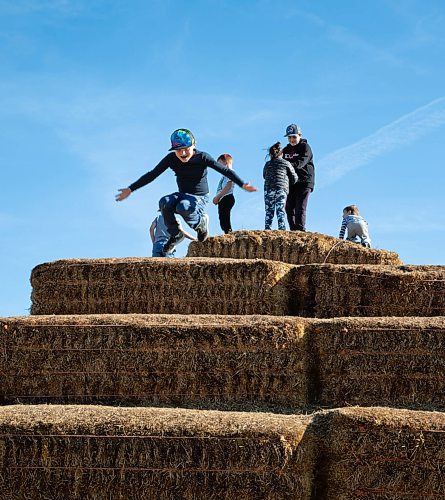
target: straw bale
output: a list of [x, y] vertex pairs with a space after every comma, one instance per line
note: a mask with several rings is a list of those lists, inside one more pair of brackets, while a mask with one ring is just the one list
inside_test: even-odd
[[80, 315], [76, 316], [37, 316], [0, 319], [0, 371], [2, 378], [0, 397], [7, 403], [19, 402], [102, 403], [124, 405], [173, 405], [220, 408], [273, 408], [276, 412], [307, 405], [309, 388], [307, 358], [303, 335], [304, 321], [300, 319], [268, 316], [98, 315]]
[[335, 500], [344, 500], [354, 498], [373, 499], [414, 499], [445, 498], [445, 413], [375, 408], [349, 408], [330, 412], [325, 439], [324, 463], [317, 479], [318, 497]]
[[368, 406], [379, 406], [383, 405], [427, 409], [445, 409], [445, 317], [425, 318], [394, 318], [342, 318], [330, 320], [315, 320], [306, 330], [307, 342], [312, 352], [313, 403], [326, 407], [335, 407], [355, 405]]
[[365, 248], [357, 244], [320, 233], [293, 231], [237, 231], [226, 235], [211, 237], [205, 242], [192, 242], [188, 247], [188, 257], [222, 257], [242, 259], [265, 259], [285, 262], [293, 264], [330, 263], [337, 264], [356, 264], [399, 265], [403, 264], [396, 252]]
[[313, 264], [304, 266], [296, 266], [294, 274], [293, 314], [301, 316], [314, 316], [320, 318], [328, 318], [348, 316], [445, 316], [445, 266], [388, 266]]
[[209, 259], [125, 258], [119, 259], [83, 259], [63, 260], [42, 264], [33, 269], [31, 277], [32, 290], [32, 314], [160, 313], [177, 314], [261, 314], [282, 315], [288, 312], [288, 275], [292, 265], [262, 260], [243, 261], [231, 259]]
[[3, 498], [30, 498], [116, 500], [159, 498], [164, 499], [286, 499], [311, 499], [316, 448], [308, 430], [310, 418], [302, 416], [288, 416], [263, 413], [240, 413], [170, 409], [43, 405], [0, 407], [0, 489]]

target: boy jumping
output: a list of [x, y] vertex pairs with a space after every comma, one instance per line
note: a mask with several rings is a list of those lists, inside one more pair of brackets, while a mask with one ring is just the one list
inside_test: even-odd
[[207, 179], [207, 168], [210, 167], [228, 178], [240, 187], [249, 192], [258, 191], [255, 187], [245, 182], [232, 170], [214, 160], [208, 153], [199, 151], [195, 148], [196, 142], [192, 133], [186, 129], [176, 129], [171, 136], [171, 152], [160, 161], [156, 167], [142, 176], [128, 187], [120, 189], [115, 201], [123, 201], [134, 191], [150, 183], [169, 168], [173, 170], [176, 176], [178, 191], [165, 196], [159, 200], [159, 206], [169, 233], [170, 237], [163, 249], [164, 253], [170, 253], [183, 237], [174, 214], [180, 214], [187, 224], [197, 232], [198, 241], [203, 242], [208, 238], [208, 216], [205, 212], [209, 191]]

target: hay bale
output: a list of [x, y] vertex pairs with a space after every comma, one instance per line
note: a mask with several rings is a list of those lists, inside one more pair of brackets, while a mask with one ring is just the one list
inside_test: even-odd
[[409, 499], [445, 498], [445, 414], [441, 413], [380, 408], [349, 408], [331, 412], [329, 425], [325, 438], [325, 455], [323, 467], [319, 472], [318, 483], [318, 498], [344, 500], [353, 498], [374, 499]]
[[357, 244], [320, 233], [316, 233], [296, 231], [237, 231], [226, 235], [211, 237], [204, 243], [192, 242], [188, 247], [188, 257], [221, 257], [243, 259], [265, 259], [285, 262], [293, 264], [330, 263], [337, 264], [350, 264], [401, 265], [402, 261], [395, 252], [373, 249], [367, 249]]
[[8, 404], [16, 402], [102, 403], [124, 405], [173, 405], [221, 408], [232, 407], [246, 409], [272, 408], [277, 412], [306, 405], [309, 397], [307, 359], [303, 336], [304, 322], [300, 319], [259, 316], [102, 315], [80, 316], [36, 316], [0, 319], [0, 372], [2, 376], [0, 398]]
[[429, 409], [445, 409], [445, 317], [433, 318], [343, 318], [331, 320], [317, 320], [308, 326], [306, 332], [306, 341], [313, 353], [312, 364], [312, 403], [327, 407], [336, 407], [356, 405], [367, 406], [393, 406]]
[[3, 498], [30, 498], [116, 500], [159, 498], [164, 499], [253, 499], [311, 499], [311, 494], [315, 454], [314, 444], [307, 431], [310, 418], [301, 416], [287, 416], [262, 413], [257, 414], [169, 409], [42, 405], [0, 407], [0, 489]]
[[348, 316], [445, 316], [445, 266], [382, 266], [314, 264], [305, 266], [296, 266], [294, 273], [295, 293], [291, 294], [294, 299], [292, 313], [301, 316], [312, 316], [320, 318], [328, 318]]
[[293, 266], [265, 260], [245, 261], [230, 259], [204, 259], [128, 258], [124, 259], [83, 259], [63, 260], [42, 264], [33, 269], [31, 277], [32, 290], [32, 314], [158, 313], [179, 314], [261, 314], [282, 315], [288, 313], [288, 275]]

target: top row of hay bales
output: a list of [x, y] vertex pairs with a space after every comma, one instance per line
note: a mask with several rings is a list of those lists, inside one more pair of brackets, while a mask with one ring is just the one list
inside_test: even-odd
[[346, 264], [399, 265], [403, 264], [396, 252], [377, 249], [367, 249], [355, 243], [318, 233], [295, 231], [237, 231], [226, 235], [211, 237], [205, 242], [191, 242], [188, 251], [188, 257], [214, 257], [244, 259], [264, 259], [284, 262], [296, 265], [318, 263]]
[[39, 265], [32, 271], [32, 314], [102, 314], [106, 313], [125, 314], [131, 313], [186, 314], [261, 314], [329, 318], [347, 316], [445, 316], [445, 266], [396, 266], [313, 264], [297, 266], [276, 261], [209, 258], [166, 259], [162, 258], [129, 258], [123, 259], [99, 259], [63, 260]]

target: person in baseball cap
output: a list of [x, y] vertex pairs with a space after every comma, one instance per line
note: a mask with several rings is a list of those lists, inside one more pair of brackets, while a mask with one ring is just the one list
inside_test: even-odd
[[286, 133], [284, 137], [295, 136], [301, 135], [301, 131], [300, 127], [296, 124], [290, 124], [286, 129]]
[[196, 141], [190, 130], [183, 128], [175, 130], [171, 135], [170, 140], [171, 144], [170, 151], [156, 166], [126, 188], [121, 188], [116, 196], [116, 201], [123, 201], [134, 191], [150, 183], [169, 168], [176, 174], [177, 191], [162, 197], [159, 201], [159, 205], [168, 233], [170, 237], [162, 249], [165, 256], [171, 253], [184, 236], [179, 225], [176, 215], [180, 215], [189, 226], [197, 232], [197, 239], [201, 242], [205, 241], [209, 234], [209, 219], [205, 209], [208, 199], [209, 189], [207, 179], [207, 168], [212, 168], [232, 181], [247, 192], [255, 192], [257, 188], [244, 181], [231, 169], [216, 160], [207, 153], [196, 149]]
[[306, 139], [303, 139], [300, 126], [294, 123], [286, 126], [286, 131], [285, 135], [288, 139], [288, 143], [283, 149], [283, 158], [292, 164], [299, 180], [293, 185], [290, 186], [285, 207], [290, 230], [306, 231], [306, 212], [309, 195], [313, 191], [314, 187], [315, 174], [312, 151]]

